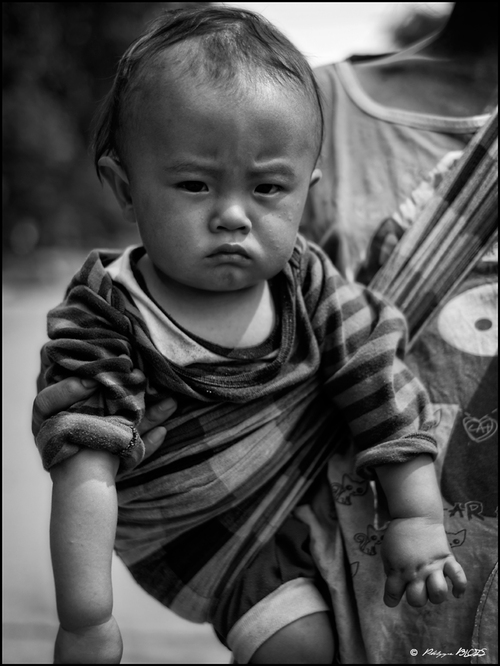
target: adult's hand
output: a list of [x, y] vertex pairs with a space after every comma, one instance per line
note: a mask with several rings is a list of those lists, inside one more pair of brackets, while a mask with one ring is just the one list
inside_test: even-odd
[[[61, 380], [57, 383], [41, 389], [34, 401], [32, 415], [32, 431], [35, 437], [38, 433], [43, 422], [61, 411], [66, 410], [74, 404], [89, 397], [95, 390], [99, 384], [95, 381], [70, 377]], [[151, 455], [163, 442], [167, 428], [158, 425], [165, 422], [176, 410], [177, 404], [173, 398], [168, 398], [149, 408], [137, 429], [145, 445], [145, 457]]]

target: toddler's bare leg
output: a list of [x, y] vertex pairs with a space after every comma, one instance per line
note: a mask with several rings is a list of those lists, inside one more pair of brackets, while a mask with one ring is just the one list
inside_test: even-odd
[[257, 649], [250, 660], [251, 664], [333, 664], [335, 644], [331, 615], [326, 612], [319, 612], [301, 618], [279, 630]]

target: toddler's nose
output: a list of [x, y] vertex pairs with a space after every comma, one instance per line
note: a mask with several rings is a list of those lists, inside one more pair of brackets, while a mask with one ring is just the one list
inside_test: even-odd
[[233, 203], [218, 211], [218, 214], [213, 217], [211, 223], [211, 229], [213, 232], [228, 231], [240, 231], [246, 234], [251, 230], [252, 225], [250, 220], [245, 211], [244, 207], [239, 204]]

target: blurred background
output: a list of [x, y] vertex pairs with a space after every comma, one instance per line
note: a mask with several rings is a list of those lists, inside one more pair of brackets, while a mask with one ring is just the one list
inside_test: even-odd
[[[278, 3], [68, 2], [3, 2], [2, 7], [3, 56], [3, 171], [2, 175], [3, 331], [4, 440], [3, 459], [4, 518], [3, 551], [3, 664], [51, 663], [57, 624], [48, 537], [51, 485], [49, 476], [42, 468], [31, 436], [30, 419], [40, 347], [45, 340], [45, 313], [62, 299], [65, 286], [93, 247], [123, 247], [139, 241], [135, 228], [124, 223], [110, 191], [98, 182], [88, 150], [90, 125], [93, 114], [110, 87], [119, 57], [152, 18], [166, 9], [189, 5], [225, 4], [255, 9], [277, 25], [304, 53], [313, 67], [357, 54], [389, 52], [414, 42], [442, 27], [453, 3], [322, 3], [308, 2]], [[188, 624], [143, 593], [117, 559], [114, 566], [115, 611], [125, 642], [123, 663], [229, 663], [230, 655], [218, 642], [209, 626]]]

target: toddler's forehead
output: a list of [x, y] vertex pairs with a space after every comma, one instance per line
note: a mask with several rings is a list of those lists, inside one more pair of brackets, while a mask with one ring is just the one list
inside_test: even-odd
[[257, 109], [264, 114], [271, 112], [278, 116], [285, 127], [289, 115], [281, 111], [292, 107], [304, 120], [300, 124], [300, 132], [307, 142], [318, 143], [316, 123], [317, 113], [316, 102], [300, 84], [251, 64], [244, 63], [230, 68], [219, 76], [204, 65], [206, 57], [196, 40], [190, 39], [166, 49], [144, 63], [137, 73], [129, 94], [123, 117], [128, 136], [126, 142], [130, 141], [130, 129], [141, 135], [148, 130], [148, 125], [153, 115], [161, 124], [168, 122], [169, 112], [176, 113], [178, 121], [183, 119], [183, 105], [192, 103], [193, 98], [197, 107], [200, 100], [206, 100], [212, 111], [219, 106], [221, 110], [221, 117], [226, 110]]
[[311, 117], [311, 108], [315, 103], [310, 97], [307, 91], [291, 81], [284, 80], [253, 67], [234, 69], [231, 77], [215, 78], [205, 71], [201, 54], [196, 55], [183, 43], [172, 47], [159, 55], [143, 70], [137, 90], [140, 94], [141, 105], [150, 104], [155, 101], [165, 104], [179, 96], [184, 90], [194, 90], [199, 99], [210, 98], [225, 108], [228, 103], [243, 104], [252, 104], [257, 101], [264, 108], [266, 104], [274, 106], [277, 95], [283, 100], [283, 104], [291, 104], [298, 110], [303, 111], [305, 116]]

